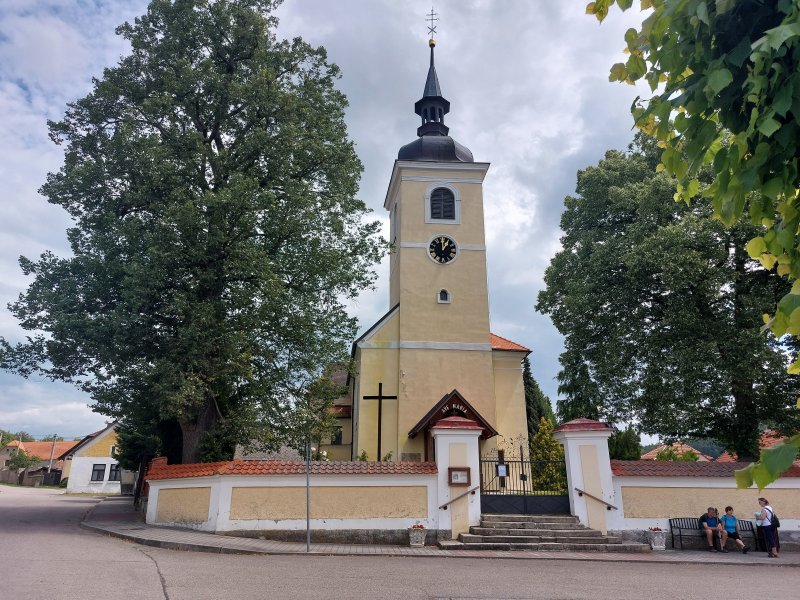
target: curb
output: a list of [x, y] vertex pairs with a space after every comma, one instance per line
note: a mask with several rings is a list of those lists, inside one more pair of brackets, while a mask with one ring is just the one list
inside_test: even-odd
[[[146, 546], [170, 550], [235, 555], [326, 556], [391, 557], [416, 557], [458, 559], [531, 560], [629, 563], [642, 564], [657, 564], [706, 565], [706, 562], [679, 558], [638, 560], [629, 556], [613, 556], [601, 553], [591, 556], [577, 556], [568, 552], [543, 555], [519, 554], [513, 551], [452, 551], [427, 548], [425, 553], [411, 553], [390, 549], [375, 553], [355, 552], [335, 552], [314, 550], [303, 552], [280, 550], [243, 549], [220, 546], [212, 546], [198, 543], [157, 540], [114, 530], [105, 526], [83, 522], [78, 525], [85, 530]], [[712, 564], [762, 568], [763, 566], [799, 568], [800, 564], [775, 562], [771, 563], [744, 563], [732, 561], [718, 560]]]

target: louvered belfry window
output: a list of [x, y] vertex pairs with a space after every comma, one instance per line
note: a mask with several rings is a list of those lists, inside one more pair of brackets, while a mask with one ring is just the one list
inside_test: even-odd
[[430, 198], [431, 210], [430, 215], [432, 219], [455, 220], [455, 198], [453, 192], [446, 188], [435, 188], [431, 194]]

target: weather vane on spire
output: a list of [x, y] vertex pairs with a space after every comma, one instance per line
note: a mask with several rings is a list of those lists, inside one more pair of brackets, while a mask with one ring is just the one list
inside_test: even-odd
[[433, 40], [434, 36], [437, 32], [435, 22], [439, 20], [437, 13], [435, 13], [433, 6], [430, 13], [426, 16], [426, 20], [430, 23], [428, 26], [428, 31], [431, 37], [431, 40]]

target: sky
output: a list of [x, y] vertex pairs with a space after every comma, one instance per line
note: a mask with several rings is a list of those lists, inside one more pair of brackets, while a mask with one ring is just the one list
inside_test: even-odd
[[[625, 60], [623, 31], [641, 21], [640, 12], [614, 12], [602, 25], [585, 13], [585, 0], [440, 0], [435, 3], [437, 22], [436, 68], [444, 97], [450, 101], [451, 110], [445, 119], [452, 137], [471, 149], [476, 161], [492, 163], [483, 186], [492, 332], [529, 347], [533, 376], [555, 404], [562, 338], [547, 317], [534, 309], [547, 265], [560, 247], [559, 222], [565, 196], [574, 194], [577, 170], [596, 164], [608, 148], [624, 150], [633, 138], [630, 105], [637, 95], [647, 96], [647, 90], [607, 81], [610, 65]], [[61, 119], [67, 103], [87, 95], [95, 78], [127, 52], [127, 43], [113, 33], [116, 26], [145, 12], [145, 0], [1, 0], [0, 17], [0, 182], [0, 335], [13, 343], [26, 336], [6, 307], [30, 284], [18, 266], [19, 255], [35, 258], [48, 249], [61, 256], [70, 254], [64, 230], [71, 224], [62, 208], [51, 206], [37, 191], [49, 173], [59, 170], [63, 150], [48, 139], [46, 121]], [[422, 94], [429, 57], [426, 15], [431, 9], [430, 0], [288, 0], [278, 10], [280, 37], [302, 37], [311, 44], [324, 46], [343, 74], [338, 86], [350, 98], [346, 121], [364, 167], [359, 195], [388, 232], [388, 216], [382, 205], [398, 148], [415, 139], [419, 120], [412, 107]], [[0, 372], [0, 429], [24, 430], [38, 437], [55, 433], [70, 439], [102, 428], [108, 417], [90, 411], [91, 398], [69, 385]], [[388, 258], [379, 266], [376, 290], [364, 292], [350, 308], [364, 330], [388, 310]]]

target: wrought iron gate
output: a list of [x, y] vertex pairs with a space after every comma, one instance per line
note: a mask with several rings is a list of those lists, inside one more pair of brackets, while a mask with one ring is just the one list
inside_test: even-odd
[[496, 458], [492, 457], [480, 458], [481, 480], [481, 513], [518, 514], [569, 514], [570, 510], [566, 476], [566, 469], [564, 461], [530, 461], [526, 459], [506, 459], [501, 451]]

